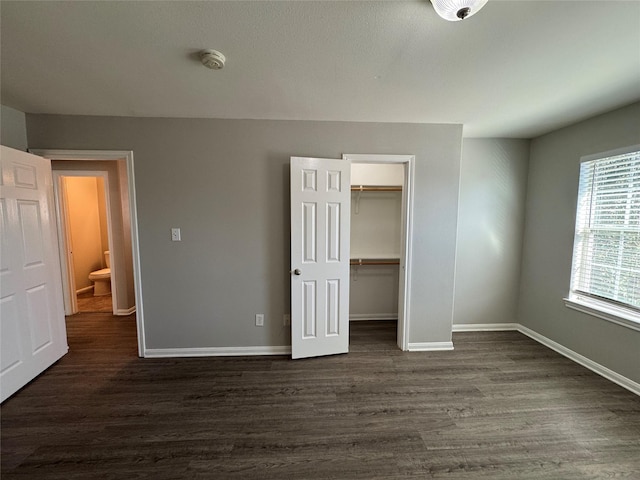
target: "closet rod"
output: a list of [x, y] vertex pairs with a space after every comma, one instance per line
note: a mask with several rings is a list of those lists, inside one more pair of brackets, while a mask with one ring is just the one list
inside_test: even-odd
[[377, 265], [399, 265], [401, 261], [397, 260], [391, 260], [369, 259], [350, 259], [350, 265], [353, 266]]
[[383, 186], [351, 185], [351, 191], [355, 191], [359, 192], [366, 191], [387, 191], [391, 192], [396, 191], [402, 191], [402, 186]]

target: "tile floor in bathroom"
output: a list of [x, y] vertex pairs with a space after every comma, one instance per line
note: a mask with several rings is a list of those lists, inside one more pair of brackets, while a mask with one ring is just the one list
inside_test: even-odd
[[77, 294], [78, 311], [83, 313], [106, 312], [112, 313], [112, 298], [111, 294], [102, 296], [94, 296], [92, 291]]

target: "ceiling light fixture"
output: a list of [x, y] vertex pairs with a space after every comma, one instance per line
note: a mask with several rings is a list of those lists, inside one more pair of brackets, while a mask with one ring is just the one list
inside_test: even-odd
[[199, 53], [201, 62], [205, 67], [216, 70], [221, 69], [224, 67], [226, 59], [223, 54], [215, 50], [207, 49], [209, 50], [203, 50]]
[[459, 21], [469, 17], [476, 13], [486, 4], [488, 0], [430, 0], [439, 16], [448, 21]]

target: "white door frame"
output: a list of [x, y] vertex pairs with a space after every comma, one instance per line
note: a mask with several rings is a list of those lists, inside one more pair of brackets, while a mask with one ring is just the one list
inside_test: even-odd
[[133, 151], [93, 150], [70, 150], [48, 149], [34, 149], [29, 152], [53, 160], [101, 161], [125, 160], [129, 195], [129, 209], [131, 233], [134, 285], [136, 308], [136, 314], [138, 349], [138, 355], [143, 358], [146, 347], [144, 331], [144, 320], [140, 262], [139, 242], [135, 185]]
[[397, 346], [404, 351], [408, 351], [410, 324], [410, 304], [411, 282], [412, 250], [413, 197], [414, 189], [415, 155], [349, 154], [343, 154], [341, 158], [356, 163], [403, 164], [404, 168], [404, 183], [402, 191], [401, 245], [398, 314], [397, 331]]
[[[59, 250], [61, 261], [65, 315], [71, 315], [78, 312], [74, 264], [73, 255], [70, 254], [71, 250], [70, 221], [69, 217], [67, 191], [63, 180], [67, 177], [81, 177], [102, 178], [104, 183], [107, 226], [109, 249], [112, 255], [117, 252], [113, 251], [113, 236], [108, 175], [108, 171], [69, 171], [53, 170], [54, 195], [57, 209], [56, 222], [59, 241]], [[116, 266], [117, 262], [113, 262], [111, 266], [111, 275], [112, 311], [115, 316], [118, 309], [116, 284], [119, 273]], [[118, 256], [123, 253], [117, 251]]]

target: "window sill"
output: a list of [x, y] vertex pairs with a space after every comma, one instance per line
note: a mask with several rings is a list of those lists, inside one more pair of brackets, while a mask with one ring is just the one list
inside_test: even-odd
[[632, 311], [588, 298], [573, 295], [567, 298], [564, 298], [565, 306], [572, 309], [600, 318], [640, 332], [640, 315]]

